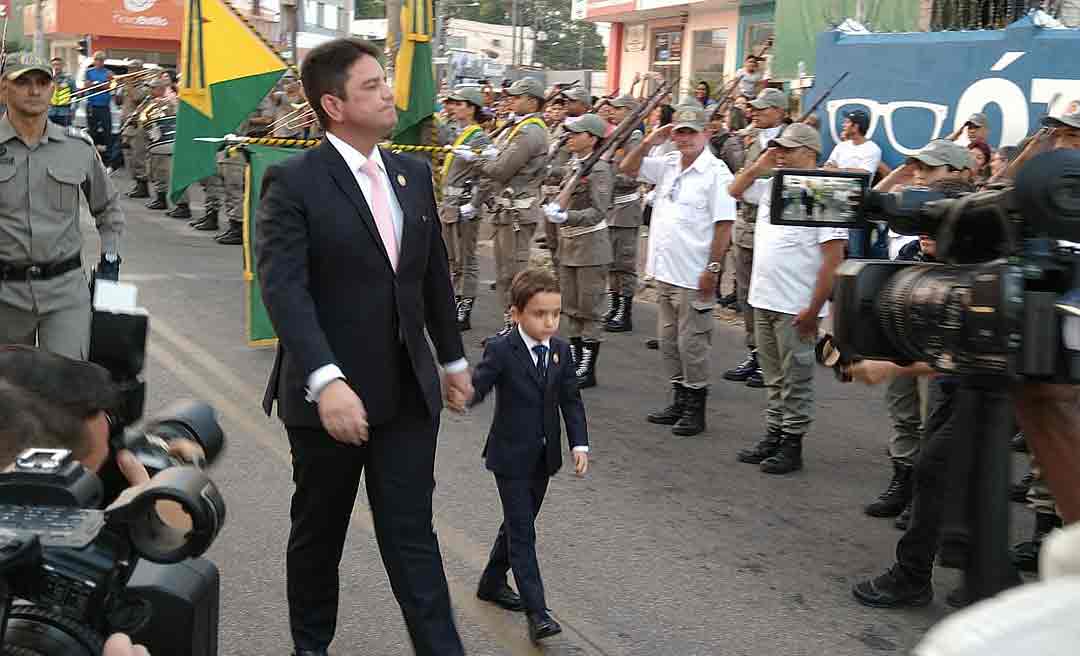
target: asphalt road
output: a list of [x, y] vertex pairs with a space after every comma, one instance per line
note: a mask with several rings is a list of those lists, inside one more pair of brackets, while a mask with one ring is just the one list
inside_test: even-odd
[[[526, 640], [524, 618], [475, 600], [475, 585], [501, 517], [493, 478], [479, 458], [492, 409], [490, 402], [465, 416], [443, 415], [436, 474], [435, 519], [460, 630], [470, 655], [525, 654], [656, 656], [791, 654], [839, 656], [907, 652], [927, 629], [948, 612], [943, 597], [960, 580], [957, 571], [938, 570], [935, 602], [926, 609], [898, 611], [866, 609], [851, 598], [851, 585], [890, 566], [898, 534], [889, 520], [869, 519], [860, 509], [883, 489], [891, 470], [884, 450], [890, 429], [880, 390], [838, 384], [826, 370], [815, 378], [819, 413], [806, 442], [805, 470], [787, 477], [772, 477], [735, 460], [735, 453], [763, 433], [763, 392], [720, 380], [721, 371], [742, 358], [741, 329], [718, 320], [712, 359], [714, 367], [706, 434], [682, 439], [644, 421], [645, 413], [666, 403], [667, 388], [656, 353], [642, 346], [656, 322], [653, 306], [637, 303], [635, 333], [608, 337], [600, 356], [599, 387], [585, 391], [593, 447], [591, 472], [583, 479], [561, 472], [553, 481], [538, 523], [539, 553], [549, 604], [566, 631], [537, 650]], [[209, 236], [124, 198], [129, 227], [124, 241], [122, 279], [138, 284], [140, 302], [152, 315], [147, 369], [150, 413], [176, 398], [199, 397], [214, 404], [228, 436], [228, 448], [212, 472], [228, 504], [228, 521], [208, 555], [221, 567], [221, 654], [262, 656], [290, 653], [284, 587], [284, 550], [291, 485], [288, 443], [278, 422], [264, 417], [259, 404], [274, 352], [246, 346], [241, 248], [216, 245]], [[341, 568], [342, 595], [334, 655], [362, 656], [411, 654], [403, 623], [377, 553], [366, 499], [358, 502]], [[491, 294], [484, 291], [474, 316], [474, 330], [465, 336], [469, 357], [478, 359], [480, 338], [496, 329], [499, 318]], [[1031, 518], [1017, 510], [1016, 537], [1030, 530]], [[491, 261], [483, 260], [482, 277], [491, 278]]]

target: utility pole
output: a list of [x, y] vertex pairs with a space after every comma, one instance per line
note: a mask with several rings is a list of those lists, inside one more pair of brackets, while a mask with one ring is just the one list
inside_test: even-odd
[[513, 39], [512, 48], [511, 69], [516, 69], [518, 62], [518, 51], [517, 28], [519, 9], [519, 0], [512, 0], [511, 10], [512, 36]]
[[396, 55], [401, 43], [401, 20], [402, 0], [386, 0], [385, 3], [387, 23], [386, 44], [386, 55], [387, 59], [385, 64], [388, 78], [392, 80], [394, 75], [393, 67], [396, 59]]
[[34, 54], [38, 57], [43, 59], [47, 59], [46, 47], [44, 35], [44, 13], [43, 0], [35, 0], [33, 50]]

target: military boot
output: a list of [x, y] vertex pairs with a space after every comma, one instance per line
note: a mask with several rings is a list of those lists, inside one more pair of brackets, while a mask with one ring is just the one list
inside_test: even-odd
[[582, 345], [583, 339], [580, 337], [570, 337], [570, 346], [571, 354], [575, 371], [582, 358]]
[[136, 179], [131, 189], [126, 194], [127, 198], [138, 199], [150, 197], [148, 182], [145, 178], [141, 179]]
[[746, 382], [754, 373], [760, 369], [758, 362], [757, 352], [756, 349], [750, 351], [744, 361], [732, 368], [724, 372], [722, 377], [726, 380], [737, 382]]
[[873, 517], [896, 517], [904, 510], [912, 495], [912, 473], [913, 469], [910, 465], [893, 461], [893, 477], [885, 491], [880, 494], [878, 498], [864, 509], [866, 514]]
[[803, 435], [793, 435], [785, 433], [782, 437], [777, 451], [773, 456], [762, 461], [760, 467], [762, 472], [772, 474], [787, 474], [803, 469], [802, 454]]
[[243, 243], [243, 238], [242, 223], [236, 220], [230, 219], [228, 229], [214, 238], [216, 242], [223, 245], [239, 245]]
[[680, 436], [693, 436], [702, 433], [706, 427], [705, 415], [708, 387], [701, 388], [686, 388], [686, 399], [681, 416], [672, 429], [672, 434]]
[[462, 297], [457, 306], [457, 324], [460, 332], [471, 330], [471, 314], [475, 300], [473, 297]]
[[633, 298], [629, 296], [616, 296], [615, 311], [605, 325], [605, 330], [609, 332], [630, 332], [632, 329], [632, 316]]
[[675, 425], [682, 416], [684, 407], [686, 403], [687, 391], [680, 381], [672, 381], [673, 395], [673, 399], [671, 404], [662, 410], [650, 413], [646, 419], [649, 423], [663, 425]]
[[1038, 572], [1039, 554], [1043, 541], [1052, 530], [1062, 527], [1062, 521], [1058, 514], [1037, 512], [1034, 530], [1030, 541], [1017, 544], [1010, 551], [1010, 557], [1014, 566], [1020, 571], [1033, 572]]
[[490, 340], [497, 337], [504, 337], [510, 334], [513, 330], [515, 325], [511, 319], [509, 312], [504, 312], [504, 324], [502, 328], [493, 335], [485, 338], [480, 342], [483, 346]]
[[859, 603], [876, 608], [920, 607], [928, 605], [933, 600], [933, 589], [930, 580], [920, 580], [913, 577], [902, 569], [899, 565], [895, 565], [882, 575], [856, 584], [852, 590], [854, 596]]
[[190, 219], [192, 215], [191, 213], [189, 204], [185, 203], [177, 203], [175, 207], [167, 212], [165, 214], [171, 218], [180, 219]]
[[737, 455], [738, 461], [750, 464], [759, 464], [764, 460], [774, 455], [778, 450], [783, 431], [777, 428], [769, 428], [765, 437], [752, 447], [740, 450]]
[[607, 303], [605, 311], [601, 318], [601, 322], [606, 324], [612, 317], [616, 311], [618, 295], [615, 290], [608, 290], [607, 295]]
[[152, 210], [168, 210], [167, 196], [165, 192], [157, 192], [152, 200], [145, 205], [146, 208]]
[[190, 222], [190, 225], [195, 229], [201, 231], [213, 231], [219, 229], [219, 215], [217, 210], [211, 210], [206, 212], [202, 218]]
[[597, 385], [596, 376], [596, 369], [599, 351], [600, 342], [593, 340], [582, 340], [581, 345], [581, 359], [577, 366], [576, 372], [579, 389], [584, 389], [593, 387]]

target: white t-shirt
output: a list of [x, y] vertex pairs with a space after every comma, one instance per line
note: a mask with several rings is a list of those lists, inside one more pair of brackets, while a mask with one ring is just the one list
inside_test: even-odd
[[867, 140], [862, 145], [856, 145], [853, 141], [847, 140], [837, 144], [826, 162], [841, 169], [861, 169], [874, 175], [882, 159], [882, 152], [879, 146], [872, 141]]
[[716, 223], [736, 220], [736, 203], [727, 190], [734, 178], [727, 166], [706, 147], [692, 165], [682, 170], [680, 151], [672, 151], [663, 157], [644, 157], [639, 173], [639, 181], [656, 185], [650, 226], [646, 271], [658, 281], [689, 289], [697, 289], [700, 276], [708, 264]]
[[[772, 225], [770, 215], [773, 178], [756, 181], [742, 196], [746, 202], [758, 205], [754, 239], [754, 257], [748, 302], [753, 307], [793, 315], [798, 314], [810, 304], [823, 257], [820, 245], [833, 240], [848, 240], [848, 230], [841, 228], [816, 228]], [[828, 314], [829, 305], [826, 301], [817, 316], [824, 317]]]

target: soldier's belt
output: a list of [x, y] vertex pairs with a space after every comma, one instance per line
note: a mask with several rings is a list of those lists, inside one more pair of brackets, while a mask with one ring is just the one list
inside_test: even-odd
[[466, 189], [463, 187], [447, 186], [445, 190], [445, 196], [460, 196], [466, 193]]
[[636, 191], [635, 192], [613, 197], [613, 204], [618, 205], [626, 204], [638, 201], [640, 198], [640, 193]]
[[579, 237], [588, 234], [602, 231], [608, 228], [607, 220], [603, 220], [594, 226], [572, 227], [559, 227], [560, 236], [565, 237], [569, 239]]
[[8, 281], [48, 280], [82, 267], [81, 255], [76, 255], [67, 259], [51, 263], [44, 263], [16, 264], [0, 262], [0, 282]]
[[496, 206], [501, 209], [507, 209], [522, 210], [531, 208], [536, 201], [536, 197], [530, 197], [526, 198], [511, 199], [503, 198], [496, 198]]

